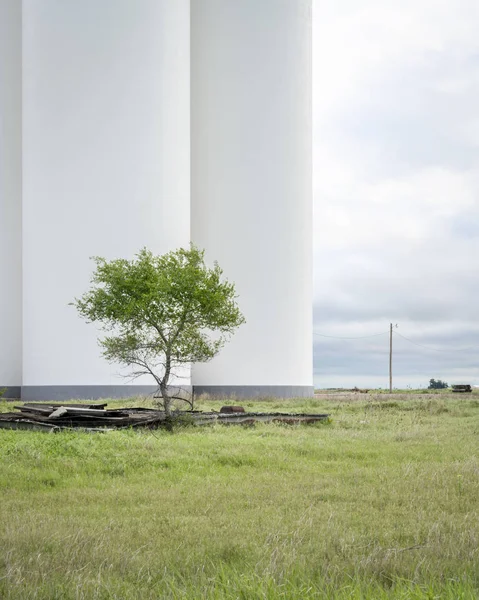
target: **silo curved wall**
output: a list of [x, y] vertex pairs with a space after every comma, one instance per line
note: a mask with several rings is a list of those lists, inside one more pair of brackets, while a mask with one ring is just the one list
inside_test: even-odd
[[93, 264], [88, 257], [129, 258], [144, 245], [159, 254], [189, 243], [190, 141], [189, 110], [190, 17], [188, 0], [82, 0], [78, 2], [59, 2], [55, 0], [23, 0], [23, 222], [24, 244], [23, 279], [24, 292], [23, 393], [24, 399], [118, 396], [149, 390], [152, 382], [143, 379], [131, 388], [119, 374], [119, 368], [109, 366], [100, 356], [95, 326], [85, 324], [68, 303], [88, 289]]
[[17, 0], [1, 0], [0, 5], [0, 389], [7, 388], [5, 396], [10, 397], [19, 397], [22, 378], [22, 233], [21, 225], [22, 211], [21, 203], [22, 173], [21, 140], [22, 136], [21, 55], [22, 42], [21, 33], [22, 16], [21, 11], [21, 3]]
[[202, 0], [191, 4], [191, 234], [194, 244], [206, 249], [208, 258], [219, 262], [228, 278], [235, 282], [240, 305], [248, 321], [211, 363], [194, 366], [192, 382], [198, 392], [244, 395], [312, 395], [312, 194], [311, 43], [311, 0]]

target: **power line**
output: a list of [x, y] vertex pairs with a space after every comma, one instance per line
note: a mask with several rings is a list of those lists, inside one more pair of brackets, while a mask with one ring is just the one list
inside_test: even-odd
[[[433, 347], [421, 344], [401, 334], [395, 330], [392, 330], [394, 334], [399, 336], [410, 343], [424, 349], [441, 353], [465, 352], [479, 348], [479, 346], [472, 346], [465, 348], [452, 348], [447, 350]], [[386, 331], [379, 333], [369, 335], [349, 337], [350, 336], [335, 336], [324, 334], [314, 331], [312, 335], [331, 339], [348, 340], [353, 340], [373, 338], [390, 334], [390, 331]]]
[[417, 346], [428, 350], [445, 353], [460, 352], [465, 352], [477, 348], [477, 346], [473, 346], [466, 348], [460, 349], [456, 349], [452, 348], [448, 350], [441, 349], [435, 348], [421, 344], [401, 334], [396, 331], [393, 331], [394, 334], [399, 336], [409, 342]]
[[409, 342], [419, 347], [429, 350], [440, 352], [448, 352], [450, 351], [435, 348], [423, 345], [412, 340], [395, 331], [392, 333], [399, 336]]

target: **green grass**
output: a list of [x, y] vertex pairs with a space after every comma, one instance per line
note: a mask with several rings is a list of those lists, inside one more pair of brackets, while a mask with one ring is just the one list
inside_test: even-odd
[[[434, 599], [479, 598], [479, 404], [478, 395], [357, 395], [283, 401], [272, 399], [241, 403], [249, 410], [309, 412], [330, 412], [331, 423], [308, 426], [261, 424], [251, 427], [182, 428], [175, 432], [122, 431], [99, 434], [75, 432], [49, 433], [0, 430], [0, 492], [1, 498], [0, 557], [0, 599], [232, 599]], [[199, 408], [218, 409], [223, 402], [204, 400]], [[1, 403], [0, 410], [11, 410], [11, 404]]]

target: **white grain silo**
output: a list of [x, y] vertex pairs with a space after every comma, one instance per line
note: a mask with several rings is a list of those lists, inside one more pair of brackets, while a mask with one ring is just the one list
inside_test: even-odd
[[22, 172], [21, 153], [21, 108], [22, 104], [21, 87], [21, 3], [17, 0], [1, 0], [0, 5], [0, 388], [7, 387], [8, 396], [19, 397], [22, 380], [22, 348], [21, 344], [22, 332], [22, 285], [21, 266], [22, 262], [21, 201]]
[[312, 393], [312, 230], [311, 0], [202, 0], [191, 4], [191, 229], [193, 243], [206, 249], [208, 258], [218, 260], [229, 279], [236, 283], [240, 304], [247, 321], [217, 358], [207, 364], [194, 366], [193, 383], [197, 391], [228, 393], [240, 395], [308, 395]]
[[85, 0], [74, 2], [51, 0], [3, 0], [0, 4], [0, 332], [0, 384], [26, 399], [118, 396], [153, 388], [146, 379], [133, 389], [118, 377], [118, 370], [101, 359], [95, 327], [86, 325], [68, 303], [87, 289], [93, 266], [89, 256], [130, 257], [144, 245], [159, 254], [192, 242], [206, 249], [208, 260], [218, 260], [229, 279], [235, 282], [247, 322], [213, 362], [195, 366], [193, 380], [196, 390], [241, 395], [303, 395], [312, 393], [311, 287], [311, 0]]
[[144, 245], [159, 254], [189, 243], [190, 153], [189, 82], [190, 78], [189, 0], [23, 0], [23, 397], [35, 399], [124, 395], [133, 392], [100, 355], [95, 327], [86, 325], [68, 303], [88, 289], [93, 264], [88, 257], [129, 258]]

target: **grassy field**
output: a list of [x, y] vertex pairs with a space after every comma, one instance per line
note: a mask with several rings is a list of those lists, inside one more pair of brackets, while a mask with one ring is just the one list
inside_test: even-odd
[[[330, 412], [331, 423], [308, 426], [261, 424], [248, 428], [219, 426], [180, 429], [174, 433], [123, 431], [100, 434], [65, 432], [56, 434], [0, 430], [0, 493], [1, 497], [0, 558], [0, 598], [5, 599], [245, 599], [442, 599], [479, 599], [479, 395], [375, 395], [371, 394], [284, 401], [242, 402], [247, 410]], [[203, 402], [200, 408], [219, 408], [221, 403]], [[11, 410], [11, 405], [1, 403], [0, 410]]]

